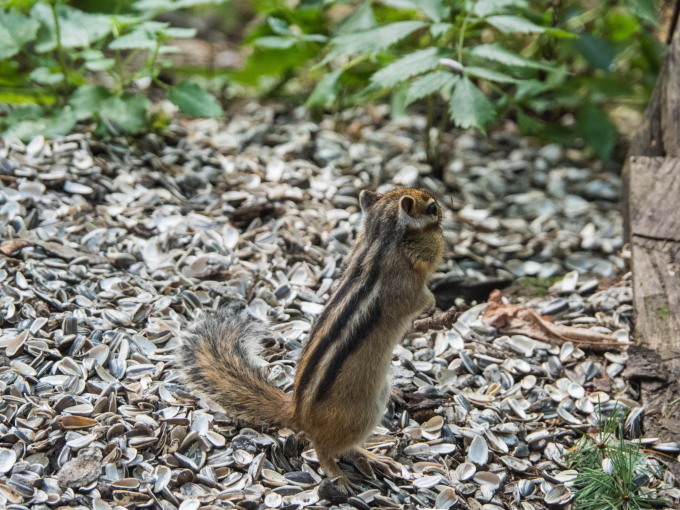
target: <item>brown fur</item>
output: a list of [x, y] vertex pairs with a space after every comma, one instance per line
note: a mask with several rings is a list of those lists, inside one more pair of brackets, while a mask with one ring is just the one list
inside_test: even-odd
[[440, 207], [429, 193], [412, 189], [401, 189], [387, 193], [361, 192], [360, 201], [364, 215], [364, 227], [347, 258], [347, 266], [337, 287], [311, 332], [298, 366], [292, 398], [266, 382], [265, 375], [249, 360], [244, 343], [258, 341], [267, 334], [253, 320], [228, 314], [214, 318], [209, 327], [196, 326], [184, 344], [180, 358], [185, 376], [193, 388], [207, 393], [233, 415], [250, 421], [289, 426], [306, 432], [313, 442], [323, 469], [330, 476], [342, 475], [334, 458], [357, 450], [380, 420], [390, 393], [388, 374], [393, 348], [403, 337], [415, 316], [423, 310], [434, 306], [434, 298], [427, 287], [427, 280], [441, 262], [444, 249]]

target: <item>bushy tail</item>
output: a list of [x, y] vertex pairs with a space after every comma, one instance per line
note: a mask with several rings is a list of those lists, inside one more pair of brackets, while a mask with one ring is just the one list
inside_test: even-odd
[[291, 397], [268, 382], [263, 369], [257, 366], [257, 362], [262, 340], [269, 336], [265, 323], [249, 315], [242, 303], [234, 303], [194, 323], [184, 338], [178, 357], [179, 367], [191, 390], [202, 393], [221, 406], [230, 416], [252, 423], [295, 428], [293, 424], [293, 407]]

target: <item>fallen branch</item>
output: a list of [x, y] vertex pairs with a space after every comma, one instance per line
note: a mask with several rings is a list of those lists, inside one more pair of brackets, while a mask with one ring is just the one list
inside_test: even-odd
[[607, 335], [580, 328], [555, 324], [542, 318], [536, 310], [509, 304], [503, 304], [502, 299], [502, 293], [497, 290], [492, 292], [489, 298], [487, 307], [481, 319], [484, 323], [497, 329], [500, 334], [511, 335], [524, 335], [539, 341], [556, 345], [561, 345], [567, 342], [571, 342], [581, 347], [587, 348], [597, 352], [602, 352], [614, 349], [620, 349], [631, 344], [627, 342], [620, 342]]
[[422, 319], [415, 320], [413, 323], [412, 332], [425, 332], [429, 330], [439, 330], [451, 328], [464, 310], [458, 307], [454, 306], [445, 311], [434, 313], [432, 316]]

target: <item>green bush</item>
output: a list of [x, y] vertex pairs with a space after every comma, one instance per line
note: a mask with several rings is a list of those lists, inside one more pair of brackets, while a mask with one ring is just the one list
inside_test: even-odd
[[[441, 127], [450, 122], [462, 128], [482, 129], [501, 118], [514, 118], [522, 132], [562, 142], [581, 137], [601, 159], [610, 159], [618, 134], [609, 114], [619, 104], [641, 110], [651, 91], [660, 64], [661, 44], [655, 39], [656, 7], [652, 0], [630, 0], [623, 2], [576, 0], [529, 1], [525, 0], [367, 0], [357, 3], [316, 0], [303, 0], [292, 8], [282, 1], [254, 2], [266, 21], [254, 29], [249, 40], [255, 48], [245, 68], [233, 78], [247, 84], [267, 84], [275, 90], [294, 76], [317, 83], [305, 104], [312, 109], [331, 108], [337, 110], [390, 96], [394, 115], [402, 115], [410, 104], [424, 100], [431, 128], [438, 120]], [[425, 132], [429, 158], [435, 158], [438, 144], [428, 142], [429, 129]]]
[[134, 134], [149, 128], [149, 99], [138, 93], [142, 87], [154, 84], [167, 90], [169, 98], [185, 114], [200, 116], [219, 116], [223, 111], [216, 99], [198, 84], [186, 82], [170, 87], [158, 78], [161, 70], [169, 65], [163, 56], [175, 50], [169, 43], [172, 39], [194, 37], [195, 30], [171, 27], [168, 23], [153, 21], [158, 14], [206, 3], [217, 3], [222, 0], [137, 0], [130, 4], [131, 10], [126, 14], [88, 13], [58, 1], [11, 0], [0, 3], [0, 103], [5, 105], [5, 115], [0, 118], [0, 128], [4, 136], [27, 139], [37, 134], [52, 136], [68, 134], [79, 120], [94, 119], [100, 134]]

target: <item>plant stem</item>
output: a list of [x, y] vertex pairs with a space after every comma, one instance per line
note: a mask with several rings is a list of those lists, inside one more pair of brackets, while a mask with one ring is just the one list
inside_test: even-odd
[[466, 9], [465, 13], [459, 34], [458, 42], [457, 47], [457, 58], [458, 62], [462, 65], [463, 53], [463, 49], [465, 36], [465, 32], [468, 22], [468, 14]]
[[431, 94], [427, 96], [426, 107], [426, 121], [427, 119], [424, 135], [424, 142], [427, 162], [431, 165], [434, 165], [434, 156], [432, 151], [431, 134], [431, 130], [433, 126], [434, 122], [434, 102], [433, 95]]
[[50, 3], [55, 29], [56, 48], [57, 54], [57, 59], [59, 63], [62, 73], [64, 76], [64, 80], [66, 80], [69, 74], [65, 61], [61, 39], [61, 32], [57, 9], [56, 1], [49, 2]]

